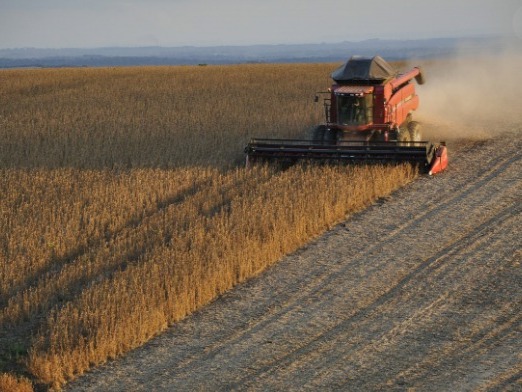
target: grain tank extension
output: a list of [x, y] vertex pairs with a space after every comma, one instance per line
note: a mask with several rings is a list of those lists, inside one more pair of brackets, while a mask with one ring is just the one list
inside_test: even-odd
[[[431, 175], [446, 169], [447, 163], [447, 149], [444, 143], [437, 145], [422, 139], [420, 124], [413, 120], [413, 114], [419, 105], [419, 98], [415, 90], [414, 80], [419, 84], [424, 84], [424, 79], [421, 69], [416, 67], [402, 74], [379, 56], [369, 58], [354, 56], [330, 75], [334, 82], [327, 92], [318, 93], [328, 95], [324, 98], [325, 124], [316, 126], [304, 140], [274, 139], [252, 139], [245, 149], [248, 163], [255, 159], [285, 160], [313, 159], [320, 160], [338, 160], [360, 162], [414, 162]], [[316, 103], [320, 99], [316, 95]]]

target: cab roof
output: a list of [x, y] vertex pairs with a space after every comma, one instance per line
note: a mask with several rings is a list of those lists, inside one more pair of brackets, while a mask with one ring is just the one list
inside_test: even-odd
[[332, 72], [331, 76], [334, 81], [340, 84], [359, 84], [362, 82], [368, 82], [368, 84], [379, 84], [388, 79], [395, 77], [398, 73], [396, 69], [379, 56], [375, 56], [371, 58], [359, 56], [352, 56], [346, 63]]

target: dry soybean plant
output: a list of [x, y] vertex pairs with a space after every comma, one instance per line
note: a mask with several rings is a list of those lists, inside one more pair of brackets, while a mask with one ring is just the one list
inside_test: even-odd
[[310, 126], [321, 121], [322, 108], [314, 106], [310, 98], [327, 83], [332, 64], [305, 64], [297, 65], [251, 65], [208, 67], [150, 67], [102, 69], [0, 70], [0, 360], [0, 385], [30, 386], [26, 376], [43, 388], [59, 387], [91, 367], [128, 352], [240, 282], [255, 275], [340, 220], [412, 180], [417, 173], [409, 165], [364, 167], [296, 165], [284, 171], [262, 165], [246, 170], [240, 163], [244, 145], [252, 135], [298, 137]]

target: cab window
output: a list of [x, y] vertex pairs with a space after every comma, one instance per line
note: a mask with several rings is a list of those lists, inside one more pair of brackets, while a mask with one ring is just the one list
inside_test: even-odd
[[363, 125], [373, 123], [373, 104], [372, 94], [367, 94], [363, 96], [353, 95], [338, 95], [337, 97], [338, 115], [339, 123], [343, 125]]

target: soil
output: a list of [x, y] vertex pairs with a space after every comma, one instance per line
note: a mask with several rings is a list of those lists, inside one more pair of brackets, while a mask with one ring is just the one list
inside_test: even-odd
[[522, 343], [521, 332], [522, 310], [521, 236], [522, 230], [522, 139], [519, 125], [505, 130], [502, 135], [483, 141], [455, 141], [449, 144], [451, 162], [447, 172], [434, 177], [424, 176], [362, 212], [349, 218], [257, 277], [237, 287], [142, 347], [81, 377], [66, 387], [71, 391], [290, 390], [407, 390], [432, 391], [522, 390]]

